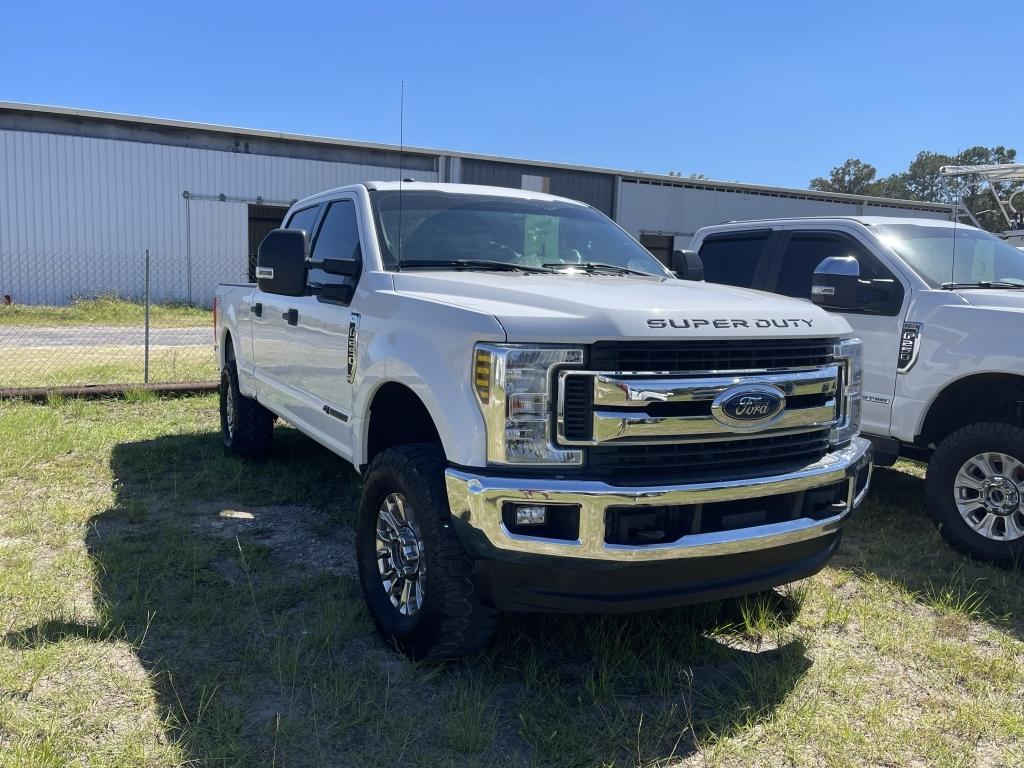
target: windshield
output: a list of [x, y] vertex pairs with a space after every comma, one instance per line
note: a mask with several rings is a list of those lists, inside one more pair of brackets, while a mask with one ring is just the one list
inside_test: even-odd
[[885, 224], [873, 228], [883, 243], [893, 249], [932, 287], [947, 285], [971, 285], [991, 283], [1004, 283], [1024, 285], [1024, 253], [990, 234], [974, 228], [962, 227], [955, 228], [923, 225]]
[[389, 190], [370, 192], [386, 268], [442, 267], [446, 265], [476, 268], [519, 268], [530, 271], [560, 271], [575, 266], [592, 271], [632, 271], [664, 278], [672, 276], [650, 253], [610, 220], [589, 207], [557, 201], [530, 200], [495, 196], [460, 194], [431, 191], [402, 191]]

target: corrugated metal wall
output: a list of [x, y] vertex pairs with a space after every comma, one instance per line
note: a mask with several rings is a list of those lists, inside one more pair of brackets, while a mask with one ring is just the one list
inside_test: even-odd
[[916, 208], [911, 204], [905, 207], [829, 201], [774, 194], [763, 194], [679, 185], [623, 179], [619, 187], [618, 223], [636, 237], [642, 232], [658, 232], [690, 236], [701, 227], [733, 220], [799, 216], [859, 215], [902, 216], [948, 219], [948, 213], [928, 209]]
[[[452, 178], [467, 183], [522, 188], [524, 174], [545, 177], [550, 193], [581, 200], [616, 218], [635, 237], [643, 232], [673, 234], [683, 240], [702, 226], [733, 219], [797, 216], [867, 214], [948, 218], [945, 212], [920, 208], [822, 200], [790, 194], [731, 191], [698, 182], [664, 182], [615, 176], [610, 173], [467, 157], [416, 155], [413, 170], [398, 171], [395, 152], [336, 149], [345, 162], [317, 159], [333, 150], [329, 147], [281, 147], [282, 141], [253, 140], [253, 145], [291, 157], [146, 142], [127, 128], [120, 129], [136, 140], [47, 132], [0, 127], [0, 290], [20, 303], [64, 303], [73, 297], [112, 293], [138, 298], [143, 292], [143, 252], [151, 249], [153, 297], [158, 300], [186, 300], [209, 303], [216, 282], [245, 279], [248, 249], [248, 207], [245, 202], [192, 199], [187, 204], [181, 193], [286, 202], [329, 188], [372, 179], [395, 180], [400, 176], [435, 181], [438, 173], [422, 169], [443, 160]], [[352, 160], [377, 158], [381, 164], [363, 164]], [[191, 273], [186, 268], [186, 255], [190, 253]]]
[[613, 210], [615, 186], [615, 177], [610, 174], [488, 161], [479, 159], [463, 158], [461, 162], [461, 181], [465, 183], [517, 188], [522, 188], [522, 178], [524, 174], [548, 177], [550, 184], [548, 193], [583, 201], [611, 217]]
[[[188, 293], [186, 273], [186, 204], [182, 192], [289, 201], [332, 187], [373, 179], [394, 180], [400, 176], [398, 168], [218, 151], [166, 145], [0, 129], [0, 292], [22, 303], [62, 303], [74, 296], [113, 292], [135, 297], [143, 294], [143, 250], [151, 249], [154, 298], [184, 300]], [[248, 229], [246, 203], [190, 200], [193, 300], [207, 304], [217, 281], [245, 279]], [[436, 173], [409, 169], [400, 175], [428, 181], [436, 180]]]

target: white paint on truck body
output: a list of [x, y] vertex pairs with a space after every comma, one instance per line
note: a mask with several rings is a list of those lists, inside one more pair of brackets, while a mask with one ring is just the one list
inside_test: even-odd
[[[703, 228], [696, 233], [689, 247], [699, 252], [708, 239], [725, 234], [770, 230], [777, 232], [839, 232], [852, 237], [887, 268], [903, 287], [903, 301], [898, 310], [887, 316], [847, 312], [835, 313], [848, 321], [856, 335], [864, 340], [864, 432], [868, 435], [890, 437], [911, 445], [918, 441], [931, 405], [954, 383], [977, 374], [991, 373], [1024, 376], [1024, 351], [1016, 341], [1024, 334], [1024, 290], [940, 288], [930, 284], [877, 233], [880, 225], [915, 225], [978, 232], [974, 227], [929, 219], [856, 216], [839, 218], [772, 219], [733, 223]], [[897, 373], [900, 337], [906, 323], [921, 324], [916, 363], [905, 373]]]

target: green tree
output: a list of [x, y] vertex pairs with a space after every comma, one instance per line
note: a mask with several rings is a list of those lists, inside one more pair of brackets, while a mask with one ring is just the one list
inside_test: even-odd
[[934, 202], [951, 202], [946, 199], [944, 180], [940, 173], [940, 167], [954, 163], [954, 159], [948, 155], [926, 151], [918, 153], [906, 171], [890, 175], [881, 180], [880, 186], [885, 189], [887, 195], [901, 199]]
[[[945, 165], [981, 165], [1013, 163], [1016, 158], [1016, 150], [1000, 146], [989, 148], [975, 145], [953, 156], [926, 151], [919, 152], [906, 171], [889, 176], [879, 182], [880, 194], [903, 199], [953, 204], [959, 200], [975, 217], [982, 226], [991, 231], [1000, 231], [1007, 226], [999, 211], [991, 190], [988, 185], [971, 177], [943, 177], [939, 169]], [[1004, 194], [1008, 189], [1007, 185], [997, 185], [999, 194]]]
[[873, 190], [877, 171], [875, 167], [856, 158], [849, 158], [841, 165], [833, 168], [828, 177], [818, 177], [811, 180], [809, 185], [810, 189], [827, 192], [835, 192], [853, 194], [874, 194]]
[[[924, 150], [918, 153], [907, 169], [876, 180], [876, 168], [858, 159], [850, 158], [843, 165], [833, 168], [828, 178], [819, 177], [811, 180], [809, 187], [816, 190], [862, 194], [909, 200], [953, 204], [958, 200], [975, 215], [981, 225], [991, 231], [999, 231], [1005, 228], [1005, 221], [999, 213], [990, 189], [972, 177], [948, 178], [942, 176], [939, 169], [945, 165], [979, 165], [1013, 163], [1016, 159], [1016, 150], [999, 145], [994, 147], [973, 146], [953, 156]], [[1000, 194], [1006, 195], [1009, 185], [998, 185]]]

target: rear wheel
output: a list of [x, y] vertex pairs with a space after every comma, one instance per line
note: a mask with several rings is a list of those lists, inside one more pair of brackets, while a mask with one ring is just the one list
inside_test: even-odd
[[988, 422], [965, 426], [951, 434], [938, 445], [930, 461], [926, 481], [929, 512], [940, 525], [943, 536], [957, 549], [975, 558], [1005, 567], [1021, 564], [1024, 560], [1024, 428], [1016, 424], [1001, 422]]
[[417, 444], [386, 449], [373, 460], [366, 473], [357, 519], [357, 559], [364, 597], [378, 630], [413, 659], [446, 659], [480, 650], [488, 641], [496, 625], [498, 612], [480, 603], [475, 588], [473, 561], [467, 556], [452, 527], [443, 478], [446, 463], [439, 445]]
[[221, 372], [220, 393], [220, 417], [222, 437], [225, 453], [255, 460], [264, 460], [269, 454], [272, 441], [274, 415], [254, 399], [242, 395], [239, 388], [236, 364], [234, 360], [228, 360]]

